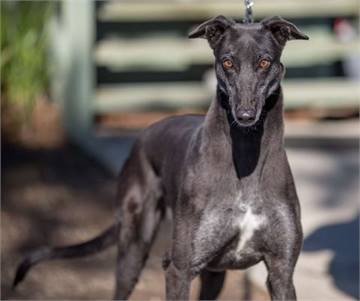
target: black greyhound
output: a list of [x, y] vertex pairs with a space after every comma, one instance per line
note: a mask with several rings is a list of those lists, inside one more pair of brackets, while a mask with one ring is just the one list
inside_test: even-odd
[[132, 291], [143, 267], [161, 220], [167, 207], [173, 211], [172, 247], [165, 255], [163, 264], [166, 274], [166, 299], [189, 299], [190, 282], [199, 274], [202, 282], [200, 299], [215, 299], [221, 290], [227, 269], [243, 269], [264, 261], [268, 270], [268, 288], [273, 300], [295, 300], [296, 296], [293, 281], [293, 272], [302, 244], [302, 233], [299, 204], [283, 141], [283, 103], [280, 83], [284, 74], [284, 68], [279, 59], [286, 42], [292, 39], [309, 39], [295, 25], [279, 17], [268, 18], [259, 23], [241, 24], [220, 15], [202, 24], [190, 33], [190, 38], [206, 38], [215, 55], [215, 69], [218, 82], [216, 96], [205, 116], [190, 115], [168, 118], [145, 129], [138, 138], [119, 176], [118, 193], [119, 208], [114, 226], [89, 242], [73, 246], [57, 248], [43, 248], [32, 253], [24, 259], [17, 271], [14, 285], [21, 281], [31, 266], [41, 261], [56, 258], [68, 258], [89, 255], [117, 243], [118, 250], [115, 299], [126, 299]]

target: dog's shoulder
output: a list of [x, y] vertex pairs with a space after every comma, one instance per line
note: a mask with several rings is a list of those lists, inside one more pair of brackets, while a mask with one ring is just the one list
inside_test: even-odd
[[178, 143], [183, 142], [182, 140], [186, 139], [203, 123], [204, 117], [203, 115], [178, 115], [165, 118], [151, 125], [147, 128], [143, 130], [138, 139], [142, 141], [146, 144], [150, 144], [159, 143], [162, 145], [165, 143], [169, 143], [174, 144]]
[[189, 127], [196, 127], [200, 125], [204, 120], [204, 115], [198, 114], [187, 114], [185, 115], [176, 115], [168, 117], [156, 122], [148, 127], [145, 131], [159, 130], [163, 130], [172, 128]]

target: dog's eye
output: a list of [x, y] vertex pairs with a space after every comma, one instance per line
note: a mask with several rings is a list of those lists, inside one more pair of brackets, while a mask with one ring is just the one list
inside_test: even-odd
[[226, 59], [223, 61], [223, 65], [224, 69], [231, 69], [233, 67], [233, 63], [230, 59]]
[[271, 63], [270, 61], [266, 59], [261, 59], [258, 65], [258, 66], [263, 69], [266, 69], [270, 67]]

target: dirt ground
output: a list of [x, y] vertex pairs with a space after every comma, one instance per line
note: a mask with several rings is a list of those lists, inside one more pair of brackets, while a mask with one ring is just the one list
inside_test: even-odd
[[[113, 291], [116, 250], [112, 248], [97, 255], [81, 259], [51, 261], [36, 266], [29, 274], [25, 281], [18, 286], [15, 291], [10, 289], [16, 266], [24, 254], [39, 246], [71, 244], [86, 240], [97, 234], [111, 224], [115, 206], [115, 179], [92, 160], [86, 156], [76, 148], [68, 145], [54, 150], [28, 150], [7, 145], [2, 147], [2, 179], [1, 183], [2, 195], [1, 224], [1, 299], [64, 299], [68, 300], [93, 299], [110, 299]], [[151, 254], [131, 299], [136, 300], [164, 300], [164, 278], [161, 266], [161, 258], [168, 243], [170, 224], [168, 220], [163, 224]], [[256, 287], [247, 283], [244, 271], [228, 272], [225, 287], [220, 297], [222, 300], [246, 299], [267, 300], [267, 295]], [[192, 298], [196, 297], [198, 289], [198, 280], [196, 279], [192, 288]]]

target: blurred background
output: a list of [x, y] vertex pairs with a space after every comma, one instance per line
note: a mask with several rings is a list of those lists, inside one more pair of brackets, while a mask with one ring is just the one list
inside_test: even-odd
[[[189, 40], [186, 35], [192, 27], [207, 19], [220, 14], [242, 20], [244, 11], [243, 1], [174, 0], [170, 1], [7, 1], [1, 0], [1, 132], [2, 136], [1, 281], [1, 299], [107, 299], [111, 297], [114, 283], [115, 249], [109, 250], [94, 257], [77, 260], [44, 263], [34, 269], [15, 292], [10, 289], [16, 266], [23, 254], [38, 246], [67, 244], [89, 239], [112, 223], [116, 182], [115, 177], [127, 156], [133, 142], [141, 129], [169, 115], [189, 113], [205, 113], [215, 91], [212, 53], [205, 40]], [[310, 37], [309, 41], [289, 41], [283, 55], [283, 63], [288, 67], [284, 82], [286, 135], [285, 140], [301, 203], [305, 241], [295, 274], [295, 282], [300, 300], [359, 300], [359, 129], [360, 73], [359, 0], [255, 0], [253, 9], [256, 21], [271, 15], [279, 15], [293, 22]], [[170, 221], [165, 221], [132, 299], [164, 299], [164, 280], [161, 267], [161, 259], [168, 240]], [[247, 271], [230, 272], [221, 299], [238, 299], [269, 300], [264, 284], [266, 272], [260, 264]], [[198, 281], [194, 281], [192, 296], [196, 295]]]

